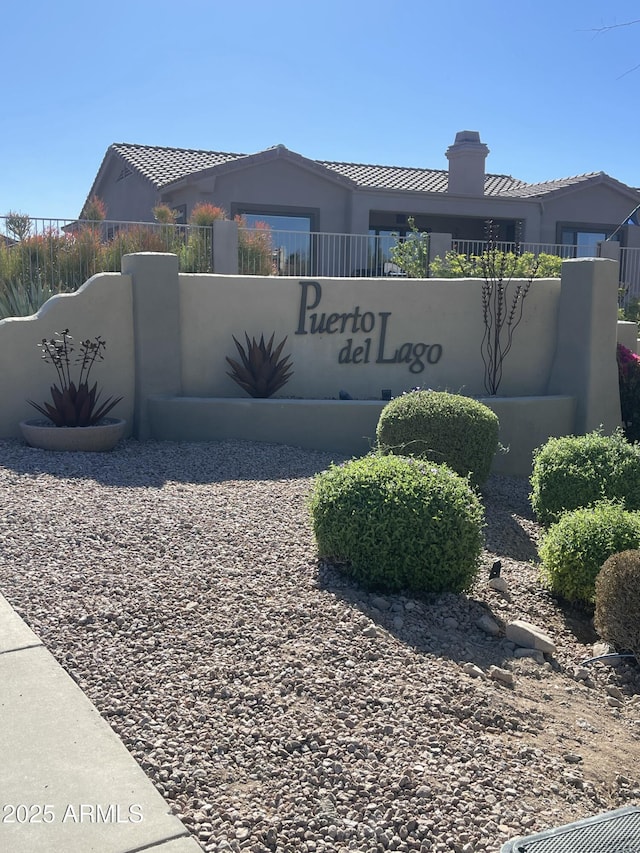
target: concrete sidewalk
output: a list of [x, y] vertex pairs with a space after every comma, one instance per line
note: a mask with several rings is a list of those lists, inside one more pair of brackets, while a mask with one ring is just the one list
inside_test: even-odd
[[169, 807], [115, 733], [34, 634], [0, 594], [0, 851], [11, 853], [134, 853], [147, 850], [151, 853], [201, 853], [201, 848], [178, 819], [169, 813]]

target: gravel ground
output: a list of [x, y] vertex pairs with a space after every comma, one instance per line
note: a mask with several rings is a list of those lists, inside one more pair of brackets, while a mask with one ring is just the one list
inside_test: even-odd
[[[525, 481], [493, 475], [485, 488], [487, 548], [478, 582], [468, 596], [450, 595], [427, 601], [363, 593], [334, 568], [317, 562], [305, 505], [312, 475], [329, 465], [331, 456], [292, 448], [240, 443], [182, 444], [126, 441], [110, 454], [50, 453], [0, 441], [0, 590], [100, 710], [205, 851], [451, 851], [496, 851], [508, 839], [640, 801], [636, 769], [640, 731], [640, 683], [635, 665], [581, 665], [592, 654], [595, 638], [588, 617], [564, 610], [539, 587], [535, 565], [537, 526], [532, 520]], [[558, 654], [543, 661], [514, 657], [514, 645], [478, 626], [489, 617], [502, 629], [511, 618], [529, 619], [552, 635]], [[499, 555], [510, 591], [501, 593], [487, 587], [488, 568]]]

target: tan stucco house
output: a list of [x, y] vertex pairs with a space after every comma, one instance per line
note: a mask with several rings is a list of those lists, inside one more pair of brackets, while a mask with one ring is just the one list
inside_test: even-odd
[[152, 207], [162, 202], [179, 211], [181, 221], [187, 221], [195, 204], [206, 202], [222, 207], [232, 216], [243, 214], [250, 226], [257, 220], [267, 221], [274, 229], [347, 234], [405, 234], [408, 217], [413, 217], [419, 230], [450, 234], [454, 240], [483, 240], [486, 219], [492, 219], [499, 229], [498, 238], [510, 241], [518, 237], [528, 243], [587, 246], [609, 237], [623, 223], [616, 235], [622, 246], [640, 247], [640, 231], [636, 216], [626, 225], [632, 211], [640, 202], [640, 192], [601, 172], [531, 184], [507, 175], [486, 172], [485, 163], [489, 150], [476, 131], [461, 131], [447, 150], [448, 170], [386, 166], [312, 160], [279, 145], [251, 155], [120, 143], [110, 145], [88, 196], [97, 195], [106, 203], [108, 219], [123, 221], [153, 221]]

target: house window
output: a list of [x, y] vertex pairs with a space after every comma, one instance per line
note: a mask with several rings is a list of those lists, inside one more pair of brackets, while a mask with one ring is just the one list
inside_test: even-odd
[[186, 224], [187, 220], [187, 204], [183, 204], [179, 205], [169, 205], [176, 214], [175, 224]]
[[306, 275], [315, 274], [314, 260], [312, 256], [311, 237], [312, 216], [284, 213], [270, 213], [266, 211], [238, 209], [238, 213], [244, 219], [247, 228], [257, 228], [259, 223], [264, 223], [270, 228], [273, 260], [279, 274], [286, 275]]
[[[575, 247], [574, 257], [593, 257], [597, 255], [597, 244], [608, 239], [615, 229], [597, 228], [593, 229], [571, 226], [561, 228], [560, 237], [560, 243], [565, 246], [570, 246]], [[612, 238], [618, 242], [620, 239], [620, 231]]]
[[394, 229], [374, 228], [369, 228], [369, 248], [368, 269], [360, 272], [367, 276], [398, 275], [402, 272], [391, 260], [391, 250], [398, 242], [407, 238], [407, 234], [411, 234], [411, 229], [405, 225]]

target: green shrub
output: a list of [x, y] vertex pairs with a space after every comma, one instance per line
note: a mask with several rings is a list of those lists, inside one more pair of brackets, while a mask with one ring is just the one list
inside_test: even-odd
[[395, 264], [410, 278], [428, 278], [428, 272], [430, 237], [428, 233], [419, 231], [413, 217], [408, 217], [410, 232], [403, 239], [396, 235], [396, 244], [390, 248], [389, 254], [391, 262]]
[[313, 526], [320, 556], [346, 563], [346, 571], [356, 580], [368, 588], [394, 592], [405, 589], [415, 593], [461, 592], [470, 585], [476, 574], [482, 547], [483, 510], [478, 497], [466, 479], [461, 478], [446, 466], [403, 457], [370, 455], [329, 469], [316, 477], [310, 501]]
[[596, 579], [595, 596], [595, 627], [602, 638], [614, 644], [619, 650], [631, 650], [640, 662], [640, 550], [627, 550], [611, 556], [606, 560]]
[[391, 401], [382, 411], [377, 426], [378, 449], [384, 454], [411, 455], [446, 464], [461, 476], [469, 475], [474, 485], [481, 485], [488, 477], [492, 461], [498, 446], [499, 421], [496, 415], [485, 405], [471, 398], [445, 392], [427, 391], [412, 391]]
[[[532, 252], [527, 252], [517, 255], [513, 253], [504, 253], [498, 250], [494, 256], [496, 264], [505, 266], [512, 278], [528, 278], [532, 275], [536, 278], [560, 278], [562, 257], [542, 253], [536, 256]], [[451, 251], [446, 253], [444, 258], [437, 257], [430, 263], [430, 276], [434, 278], [483, 278], [483, 262], [482, 255], [466, 255]]]
[[539, 545], [539, 555], [542, 561], [540, 572], [542, 581], [552, 592], [569, 601], [589, 604], [594, 602], [596, 578], [603, 564], [612, 554], [640, 546], [640, 514], [627, 511], [619, 504], [603, 501], [592, 507], [574, 510], [563, 515], [560, 520], [551, 526]]
[[531, 504], [540, 522], [545, 525], [558, 520], [563, 513], [579, 508], [591, 506], [601, 499], [619, 500], [629, 510], [640, 509], [640, 449], [629, 444], [621, 431], [617, 430], [612, 436], [604, 436], [598, 431], [582, 436], [569, 436], [549, 439], [546, 444], [534, 451], [533, 462]]

